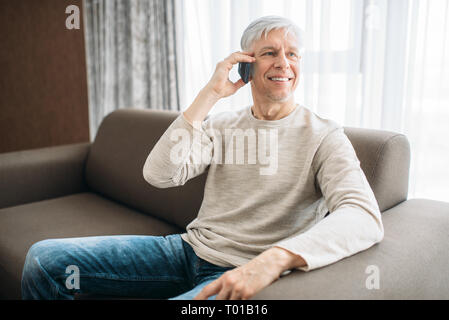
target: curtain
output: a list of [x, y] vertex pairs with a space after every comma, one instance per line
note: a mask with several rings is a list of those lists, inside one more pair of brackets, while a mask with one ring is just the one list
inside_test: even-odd
[[84, 24], [86, 51], [86, 59], [88, 82], [90, 137], [92, 142], [103, 118], [109, 113], [120, 108], [141, 108], [175, 110], [180, 110], [180, 99], [178, 79], [179, 71], [177, 49], [175, 0], [84, 0]]
[[[449, 139], [449, 51], [448, 0], [440, 0], [232, 0], [222, 1], [200, 0], [182, 0], [183, 14], [184, 76], [180, 81], [185, 91], [182, 110], [187, 108], [200, 90], [209, 80], [215, 69], [216, 63], [235, 51], [240, 51], [240, 38], [245, 28], [252, 20], [265, 15], [281, 15], [293, 20], [306, 32], [306, 50], [302, 59], [300, 83], [295, 94], [296, 100], [321, 116], [335, 120], [342, 125], [394, 131], [405, 134], [411, 143], [411, 162], [409, 196], [449, 201]], [[252, 104], [250, 86], [246, 85], [234, 95], [218, 102], [211, 113], [237, 109]], [[239, 77], [235, 66], [230, 75], [230, 79], [235, 82]]]

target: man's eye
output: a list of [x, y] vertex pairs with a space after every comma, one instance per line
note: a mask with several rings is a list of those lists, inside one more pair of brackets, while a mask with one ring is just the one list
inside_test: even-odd
[[263, 55], [273, 54], [273, 52], [267, 52]]
[[291, 51], [290, 55], [295, 56], [296, 56], [296, 54], [292, 52]]

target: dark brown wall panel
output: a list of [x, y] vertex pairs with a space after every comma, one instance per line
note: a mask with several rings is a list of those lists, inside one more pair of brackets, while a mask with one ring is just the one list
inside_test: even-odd
[[[82, 1], [46, 0], [0, 0], [0, 152], [6, 152], [66, 144], [89, 141], [88, 105], [84, 39], [82, 16]], [[72, 4], [77, 5], [80, 9], [81, 29], [67, 29], [65, 23], [67, 16], [66, 7]]]

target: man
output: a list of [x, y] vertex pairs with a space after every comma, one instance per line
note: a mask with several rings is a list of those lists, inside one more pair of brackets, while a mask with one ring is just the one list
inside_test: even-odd
[[[173, 122], [154, 147], [146, 160], [143, 170], [145, 180], [156, 187], [165, 188], [183, 185], [186, 181], [207, 171], [207, 178], [202, 205], [197, 217], [188, 225], [185, 233], [160, 237], [126, 236], [47, 240], [34, 244], [27, 255], [22, 282], [23, 298], [72, 298], [75, 291], [64, 286], [67, 265], [79, 265], [81, 275], [79, 292], [90, 292], [176, 299], [249, 299], [289, 270], [296, 269], [307, 271], [327, 265], [372, 246], [383, 239], [383, 227], [378, 205], [354, 151], [341, 126], [330, 120], [323, 119], [294, 101], [294, 92], [299, 82], [302, 43], [301, 32], [291, 21], [280, 17], [270, 16], [258, 19], [249, 25], [242, 37], [242, 52], [235, 52], [218, 64], [211, 79], [188, 108]], [[232, 95], [245, 84], [242, 80], [232, 83], [228, 78], [230, 70], [239, 62], [252, 63], [250, 82], [254, 104], [235, 112], [224, 112], [213, 116], [207, 115], [218, 100]], [[248, 143], [233, 143], [236, 132], [244, 133]], [[267, 142], [270, 161], [266, 162]]]

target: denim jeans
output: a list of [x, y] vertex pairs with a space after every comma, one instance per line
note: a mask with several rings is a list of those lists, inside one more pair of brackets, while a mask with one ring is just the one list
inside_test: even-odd
[[[233, 267], [222, 267], [214, 265], [198, 257], [189, 244], [182, 240], [179, 234], [164, 236], [106, 236], [44, 240], [36, 243], [30, 248], [27, 254], [22, 276], [22, 299], [73, 299], [75, 293], [97, 294], [111, 296], [125, 296], [137, 298], [162, 299], [192, 299], [209, 283], [218, 278]], [[79, 274], [79, 282], [74, 281]], [[214, 295], [208, 299], [215, 299]]]

